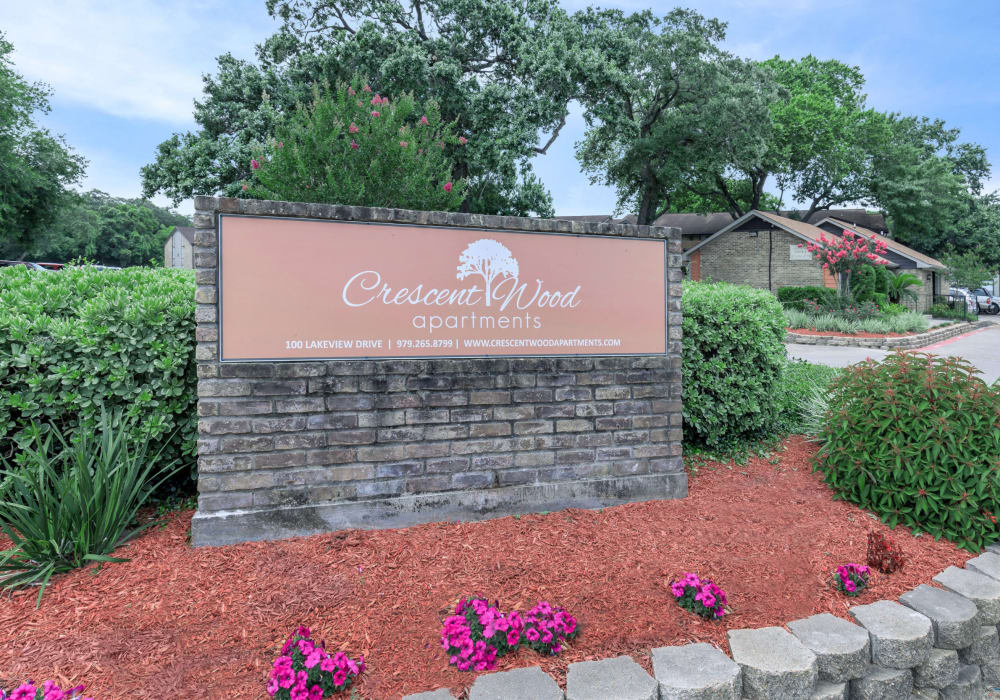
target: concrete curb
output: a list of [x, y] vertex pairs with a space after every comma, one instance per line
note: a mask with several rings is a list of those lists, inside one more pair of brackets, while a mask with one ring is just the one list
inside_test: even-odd
[[[713, 646], [703, 643], [651, 649], [653, 678], [627, 657], [569, 664], [567, 677], [572, 679], [568, 697], [539, 667], [487, 674], [476, 679], [469, 700], [501, 698], [631, 698], [655, 700], [707, 700], [843, 698], [984, 698], [987, 690], [1000, 681], [1000, 648], [997, 625], [979, 625], [971, 635], [965, 617], [979, 624], [984, 616], [978, 611], [994, 609], [996, 589], [984, 579], [1000, 582], [1000, 553], [989, 553], [969, 560], [970, 569], [948, 568], [942, 576], [973, 596], [922, 585], [900, 597], [907, 605], [885, 600], [851, 608], [850, 613], [859, 624], [824, 614], [787, 623], [791, 633], [780, 627], [728, 632], [736, 662]], [[403, 700], [444, 699], [454, 697], [450, 690], [439, 690], [432, 694], [407, 695]]]
[[809, 345], [844, 346], [874, 348], [885, 350], [921, 348], [992, 325], [989, 321], [981, 321], [974, 323], [961, 323], [909, 336], [893, 337], [859, 338], [828, 335], [817, 335], [803, 334], [787, 331], [785, 342], [790, 343]]

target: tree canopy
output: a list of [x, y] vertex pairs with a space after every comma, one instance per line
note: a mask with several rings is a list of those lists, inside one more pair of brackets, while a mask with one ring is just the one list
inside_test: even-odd
[[50, 89], [44, 84], [27, 82], [14, 70], [11, 55], [15, 49], [0, 32], [0, 164], [0, 243], [11, 257], [20, 258], [30, 245], [33, 234], [53, 220], [64, 197], [67, 186], [80, 180], [86, 163], [82, 157], [73, 153], [61, 137], [54, 136], [34, 123], [35, 115], [49, 111]]
[[456, 177], [470, 182], [464, 210], [487, 213], [551, 215], [551, 198], [531, 169], [530, 158], [546, 150], [565, 122], [568, 102], [578, 89], [567, 63], [572, 54], [572, 23], [556, 0], [367, 0], [349, 3], [338, 0], [266, 0], [269, 12], [282, 22], [281, 28], [257, 48], [256, 61], [241, 61], [227, 54], [219, 58], [217, 73], [204, 79], [204, 97], [194, 105], [198, 131], [175, 134], [159, 145], [155, 161], [142, 169], [144, 195], [162, 192], [177, 202], [195, 194], [218, 193], [241, 197], [241, 184], [249, 178], [253, 148], [273, 135], [275, 115], [291, 112], [297, 103], [308, 101], [314, 85], [347, 83], [357, 74], [366, 78], [374, 91], [392, 96], [412, 93], [418, 103], [435, 99], [446, 122], [455, 122], [456, 135], [469, 139], [468, 147], [456, 155]]

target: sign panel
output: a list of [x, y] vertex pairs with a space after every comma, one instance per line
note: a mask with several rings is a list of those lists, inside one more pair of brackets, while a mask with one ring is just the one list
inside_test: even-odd
[[220, 215], [219, 250], [220, 360], [225, 361], [373, 358], [664, 354], [666, 350], [666, 242], [661, 240], [332, 221]]

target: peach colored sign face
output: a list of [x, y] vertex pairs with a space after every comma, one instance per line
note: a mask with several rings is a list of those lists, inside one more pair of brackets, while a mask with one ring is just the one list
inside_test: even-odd
[[361, 358], [664, 354], [666, 350], [665, 241], [659, 240], [475, 230], [469, 229], [222, 215], [220, 219], [220, 268], [221, 360], [226, 361]]

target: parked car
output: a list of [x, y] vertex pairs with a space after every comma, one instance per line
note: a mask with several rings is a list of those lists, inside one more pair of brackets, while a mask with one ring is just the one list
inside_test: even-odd
[[46, 271], [46, 268], [34, 262], [22, 261], [0, 260], [0, 267], [23, 266], [36, 271]]
[[65, 267], [65, 263], [40, 262], [36, 263], [36, 264], [48, 270], [56, 271], [60, 270]]
[[968, 290], [961, 288], [951, 287], [948, 294], [950, 305], [954, 308], [959, 309], [964, 304], [967, 313], [975, 315], [979, 312], [975, 297]]
[[984, 287], [971, 290], [971, 294], [976, 298], [978, 308], [980, 312], [991, 314], [996, 314], [1000, 313], [1000, 305], [997, 298], [993, 297], [992, 292]]

